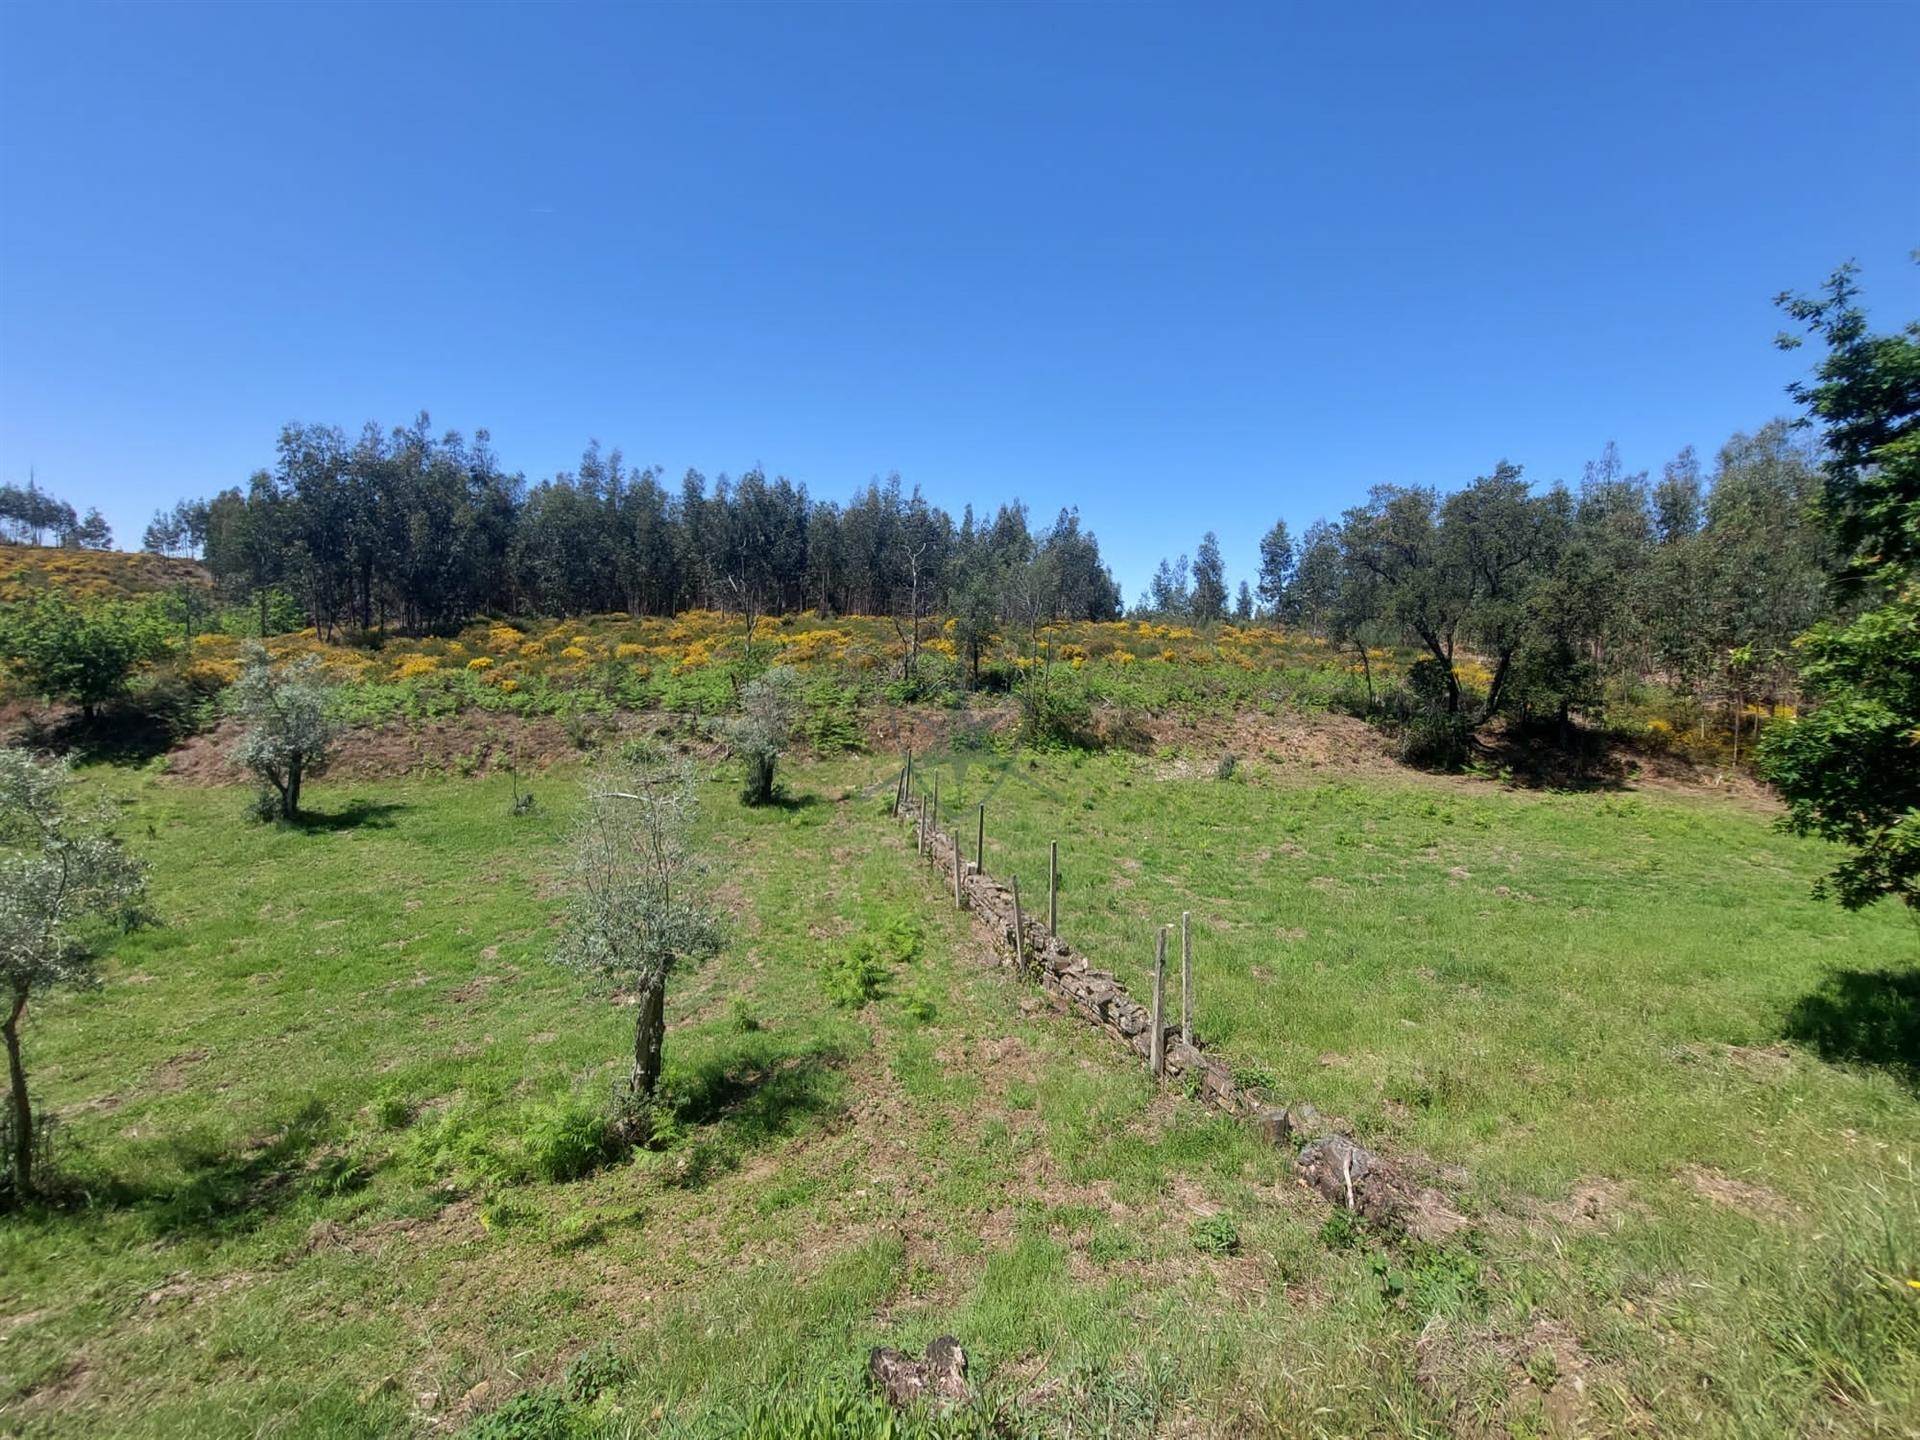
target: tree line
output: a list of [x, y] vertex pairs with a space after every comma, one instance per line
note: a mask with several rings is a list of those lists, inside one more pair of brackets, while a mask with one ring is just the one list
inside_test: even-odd
[[258, 597], [264, 627], [269, 593], [289, 593], [321, 634], [397, 625], [421, 631], [451, 630], [481, 613], [665, 615], [696, 607], [740, 612], [750, 629], [761, 615], [804, 610], [896, 616], [911, 640], [923, 616], [977, 607], [990, 595], [994, 614], [1032, 621], [1111, 618], [1120, 598], [1094, 537], [1071, 508], [1037, 529], [1017, 501], [978, 521], [969, 505], [958, 521], [895, 477], [871, 483], [845, 504], [814, 501], [805, 486], [756, 470], [712, 481], [690, 470], [674, 485], [652, 469], [629, 470], [620, 452], [589, 445], [577, 469], [533, 484], [499, 466], [486, 433], [434, 435], [424, 413], [411, 426], [386, 430], [371, 424], [354, 437], [331, 425], [291, 425], [281, 433], [276, 466], [203, 502], [187, 501], [157, 516], [147, 532], [148, 549], [201, 554], [218, 582], [231, 593]]
[[[1794, 639], [1829, 612], [1835, 550], [1816, 513], [1822, 483], [1821, 454], [1787, 420], [1729, 439], [1708, 471], [1689, 447], [1658, 476], [1627, 472], [1611, 443], [1575, 485], [1533, 490], [1518, 467], [1504, 462], [1452, 494], [1425, 486], [1381, 485], [1334, 521], [1315, 521], [1297, 541], [1282, 520], [1262, 538], [1257, 583], [1242, 582], [1232, 609], [1217, 541], [1207, 534], [1194, 560], [1162, 561], [1138, 609], [1199, 622], [1260, 616], [1322, 634], [1350, 649], [1363, 671], [1370, 671], [1369, 648], [1406, 643], [1421, 653], [1414, 679], [1441, 712], [1475, 724], [1503, 711], [1567, 718], [1598, 706], [1608, 680], [1657, 681], [1701, 700], [1718, 698], [1735, 710], [1791, 692]], [[1468, 660], [1489, 672], [1470, 694], [1461, 677]]]
[[0, 539], [12, 544], [39, 546], [50, 540], [59, 547], [100, 550], [112, 549], [113, 539], [109, 524], [96, 508], [89, 508], [83, 516], [78, 514], [73, 505], [40, 489], [31, 476], [25, 487], [0, 483]]

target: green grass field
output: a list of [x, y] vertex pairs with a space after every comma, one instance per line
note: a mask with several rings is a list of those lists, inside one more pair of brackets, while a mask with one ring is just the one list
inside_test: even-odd
[[[70, 1205], [0, 1219], [0, 1430], [28, 1435], [734, 1434], [753, 1405], [857, 1381], [869, 1346], [960, 1336], [1003, 1434], [1910, 1435], [1920, 1404], [1920, 1113], [1912, 1023], [1914, 927], [1892, 914], [1849, 916], [1806, 897], [1824, 856], [1729, 802], [1652, 794], [1543, 795], [1397, 773], [1321, 777], [1245, 765], [1231, 781], [1167, 757], [1002, 758], [986, 751], [944, 765], [945, 796], [989, 799], [989, 868], [1043, 886], [1047, 839], [1063, 846], [1062, 933], [1138, 985], [1155, 923], [1196, 916], [1201, 1036], [1274, 1093], [1350, 1118], [1365, 1143], [1433, 1165], [1474, 1224], [1446, 1247], [1406, 1246], [1338, 1222], [1245, 1127], [1150, 1086], [1124, 1053], [992, 967], [885, 812], [894, 762], [860, 757], [791, 768], [792, 804], [745, 813], [724, 773], [705, 792], [730, 945], [672, 992], [667, 1061], [677, 1120], [672, 1144], [564, 1183], [540, 1178], [541, 1145], [568, 1111], [601, 1104], [631, 1042], [631, 1014], [547, 963], [570, 776], [540, 780], [541, 814], [510, 819], [504, 778], [314, 787], [323, 822], [298, 831], [244, 823], [244, 792], [96, 768], [153, 871], [161, 927], [118, 944], [104, 991], [36, 1006], [26, 1034], [38, 1100], [58, 1114]], [[830, 1002], [820, 967], [862, 931], [921, 940], [859, 1010]]]

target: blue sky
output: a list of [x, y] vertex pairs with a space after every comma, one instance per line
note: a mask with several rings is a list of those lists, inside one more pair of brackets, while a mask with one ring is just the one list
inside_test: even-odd
[[669, 471], [781, 471], [829, 498], [893, 470], [951, 508], [1021, 495], [1040, 517], [1077, 502], [1132, 599], [1158, 559], [1219, 531], [1233, 580], [1250, 574], [1262, 530], [1337, 512], [1380, 480], [1457, 486], [1506, 456], [1538, 481], [1569, 478], [1610, 438], [1637, 469], [1786, 411], [1783, 387], [1807, 362], [1775, 351], [1773, 296], [1857, 257], [1883, 326], [1920, 315], [1920, 5], [1324, 7], [912, 5], [634, 8], [229, 5], [108, 7], [0, 5], [0, 475], [101, 507], [131, 544], [154, 505], [244, 480], [288, 419], [490, 428], [503, 462], [534, 477], [572, 466], [589, 436]]

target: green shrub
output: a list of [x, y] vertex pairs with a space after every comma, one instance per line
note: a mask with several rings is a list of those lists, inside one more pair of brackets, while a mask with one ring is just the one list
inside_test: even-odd
[[460, 1432], [460, 1440], [568, 1440], [577, 1433], [579, 1422], [583, 1417], [581, 1407], [556, 1390], [537, 1390], [517, 1396], [498, 1408], [477, 1418]]
[[569, 1362], [562, 1381], [562, 1388], [566, 1396], [575, 1402], [589, 1403], [604, 1393], [616, 1390], [629, 1374], [629, 1368], [610, 1344], [602, 1343], [582, 1352]]
[[588, 1174], [618, 1151], [614, 1129], [604, 1109], [577, 1096], [565, 1102], [537, 1111], [522, 1138], [528, 1161], [536, 1174], [549, 1181], [569, 1181]]
[[1399, 738], [1400, 759], [1405, 763], [1418, 768], [1452, 772], [1464, 766], [1471, 752], [1471, 729], [1464, 716], [1441, 712], [1416, 714], [1402, 725]]
[[1243, 1090], [1264, 1091], [1273, 1091], [1278, 1085], [1277, 1078], [1271, 1070], [1257, 1065], [1241, 1064], [1232, 1067], [1232, 1077], [1236, 1088]]
[[1233, 1220], [1223, 1213], [1196, 1218], [1192, 1223], [1190, 1233], [1195, 1248], [1208, 1255], [1224, 1258], [1238, 1253], [1242, 1239]]
[[904, 999], [903, 1008], [908, 1017], [920, 1025], [930, 1023], [938, 1013], [936, 1003], [926, 990], [917, 988]]
[[823, 677], [813, 680], [805, 687], [800, 732], [815, 752], [824, 755], [864, 749], [864, 738], [859, 719], [859, 692], [856, 687]]
[[479, 1207], [479, 1217], [484, 1230], [494, 1233], [522, 1227], [538, 1219], [539, 1212], [529, 1202], [515, 1195], [507, 1194], [486, 1201]]
[[810, 1396], [762, 1399], [726, 1430], [733, 1440], [986, 1440], [1002, 1432], [991, 1416], [970, 1408], [941, 1415], [923, 1410], [896, 1412], [880, 1397], [837, 1386], [822, 1386]]
[[1022, 743], [1037, 749], [1098, 749], [1099, 739], [1094, 725], [1091, 703], [1082, 687], [1056, 677], [1048, 681], [1028, 680], [1018, 690], [1021, 712], [1019, 737]]
[[843, 947], [829, 955], [822, 968], [822, 986], [829, 999], [836, 1005], [848, 1008], [857, 1008], [880, 996], [888, 971], [872, 935], [863, 933], [850, 939]]
[[919, 957], [925, 940], [919, 923], [909, 916], [891, 915], [872, 923], [829, 956], [822, 966], [822, 986], [834, 1004], [854, 1009], [882, 995], [892, 965], [906, 965]]
[[469, 1096], [438, 1114], [419, 1121], [409, 1134], [406, 1156], [433, 1178], [451, 1180], [456, 1187], [467, 1188], [512, 1181], [514, 1173], [499, 1144], [499, 1110], [481, 1097]]
[[386, 1093], [377, 1098], [373, 1105], [373, 1119], [382, 1129], [395, 1130], [404, 1128], [414, 1119], [415, 1107], [407, 1097], [396, 1093]]
[[878, 942], [888, 958], [897, 963], [906, 964], [918, 958], [922, 950], [924, 939], [923, 931], [918, 921], [910, 916], [896, 915], [888, 918], [878, 926]]

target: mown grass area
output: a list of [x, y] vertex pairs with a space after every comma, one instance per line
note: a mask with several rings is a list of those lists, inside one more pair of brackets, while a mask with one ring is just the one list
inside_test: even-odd
[[[1304, 1433], [1374, 1423], [1415, 1402], [1403, 1320], [1380, 1296], [1362, 1253], [1326, 1249], [1320, 1212], [1286, 1186], [1284, 1161], [1230, 1122], [1152, 1090], [1090, 1033], [1045, 1012], [976, 957], [901, 853], [867, 761], [799, 772], [789, 806], [744, 813], [729, 777], [710, 786], [709, 824], [735, 933], [724, 957], [676, 986], [668, 1051], [677, 1141], [564, 1184], [540, 1178], [536, 1149], [558, 1107], [599, 1104], [630, 1046], [631, 1014], [546, 964], [560, 814], [509, 819], [507, 786], [480, 780], [316, 788], [317, 823], [299, 831], [249, 825], [239, 789], [194, 790], [156, 776], [90, 772], [123, 802], [126, 834], [154, 861], [154, 899], [167, 924], [118, 946], [104, 991], [37, 1006], [27, 1042], [41, 1104], [60, 1113], [70, 1206], [0, 1220], [0, 1428], [28, 1435], [314, 1435], [556, 1432], [506, 1417], [563, 1410], [578, 1433], [727, 1434], [767, 1398], [858, 1382], [868, 1346], [962, 1334], [992, 1402], [1017, 1432], [1061, 1433], [1071, 1415], [1143, 1436], [1171, 1422], [1231, 1432], [1282, 1406]], [[915, 958], [889, 961], [880, 996], [853, 1010], [827, 1000], [823, 963], [866, 932], [920, 936]], [[1342, 1361], [1311, 1377], [1263, 1338], [1281, 1326]]]
[[[1001, 1434], [1904, 1434], [1920, 1395], [1920, 1255], [1913, 1169], [1920, 1105], [1897, 1059], [1831, 1060], [1842, 1026], [1779, 1047], [1790, 1017], [1832, 967], [1896, 978], [1915, 937], [1891, 916], [1848, 917], [1804, 897], [1821, 856], [1737, 808], [1651, 795], [1549, 796], [1387, 773], [1326, 782], [1247, 765], [1229, 782], [1174, 759], [979, 757], [943, 769], [943, 796], [990, 794], [989, 868], [1043, 877], [1045, 839], [1063, 841], [1063, 933], [1137, 983], [1153, 922], [1195, 911], [1203, 1035], [1276, 1090], [1352, 1117], [1363, 1141], [1465, 1169], [1446, 1182], [1475, 1224], [1446, 1246], [1404, 1245], [1345, 1224], [1289, 1182], [1287, 1158], [1181, 1095], [1155, 1094], [1129, 1057], [988, 965], [886, 812], [893, 762], [860, 757], [791, 768], [789, 805], [744, 812], [725, 772], [706, 785], [707, 825], [733, 937], [722, 958], [676, 984], [666, 1058], [676, 1115], [672, 1145], [557, 1182], [542, 1173], [564, 1119], [600, 1104], [631, 1043], [631, 1014], [547, 964], [567, 776], [541, 781], [542, 813], [512, 820], [504, 779], [315, 787], [316, 824], [292, 831], [242, 822], [246, 793], [103, 769], [167, 923], [118, 946], [105, 991], [38, 1006], [27, 1039], [39, 1097], [62, 1116], [70, 1206], [0, 1219], [0, 1430], [38, 1435], [735, 1434], [755, 1406], [857, 1383], [868, 1346], [961, 1337]], [[824, 971], [866, 934], [883, 938], [880, 994], [854, 1009], [833, 1003]]]
[[1808, 894], [1829, 859], [1820, 847], [1775, 833], [1765, 815], [1732, 800], [1658, 792], [1541, 793], [1409, 773], [1308, 777], [1256, 760], [1223, 777], [1209, 756], [999, 758], [978, 753], [935, 760], [950, 814], [987, 801], [987, 868], [1044, 898], [1048, 841], [1061, 842], [1061, 934], [1146, 994], [1156, 926], [1194, 917], [1198, 1034], [1271, 1095], [1349, 1117], [1369, 1144], [1459, 1170], [1449, 1187], [1479, 1223], [1485, 1258], [1576, 1335], [1634, 1395], [1633, 1410], [1671, 1433], [1905, 1433], [1920, 1405], [1920, 1116], [1920, 930], [1901, 912], [1847, 913]]

